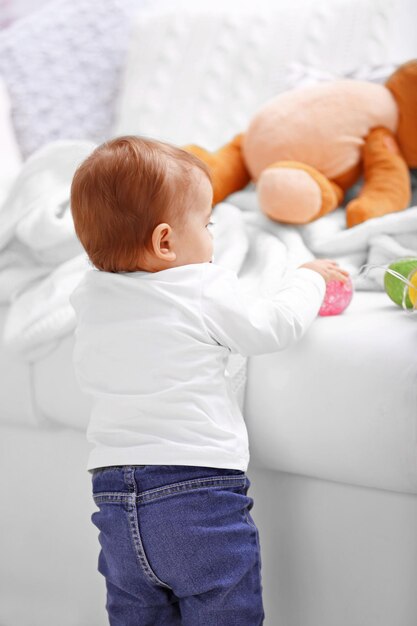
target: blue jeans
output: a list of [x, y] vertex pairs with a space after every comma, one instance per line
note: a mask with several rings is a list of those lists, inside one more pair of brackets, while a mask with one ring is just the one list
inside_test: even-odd
[[136, 465], [101, 468], [92, 471], [93, 496], [99, 510], [92, 515], [92, 520], [98, 529], [101, 548], [97, 569], [106, 578], [107, 596], [106, 606], [111, 626], [258, 626], [263, 624], [264, 616], [262, 597], [260, 544], [258, 531], [249, 512], [254, 500], [246, 495], [251, 482], [243, 471], [208, 467], [176, 465]]

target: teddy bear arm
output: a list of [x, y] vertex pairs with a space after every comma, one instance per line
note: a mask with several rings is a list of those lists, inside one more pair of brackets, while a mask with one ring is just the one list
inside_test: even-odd
[[402, 154], [409, 168], [417, 168], [417, 59], [413, 59], [403, 64], [390, 76], [385, 85], [391, 92], [395, 99], [399, 110], [399, 118], [396, 136]]
[[390, 131], [382, 127], [378, 127], [371, 130], [365, 140], [362, 152], [364, 175], [364, 184], [358, 196], [346, 205], [346, 216], [347, 226], [351, 227], [372, 218], [402, 210], [409, 205], [411, 197], [411, 185], [408, 167], [401, 153], [394, 134]]
[[241, 146], [243, 134], [238, 134], [228, 143], [215, 152], [210, 152], [201, 147], [194, 145], [189, 145], [183, 146], [183, 149], [192, 153], [208, 165], [212, 180], [214, 194], [213, 197], [213, 206], [220, 202], [229, 195], [244, 188], [251, 180], [250, 175], [246, 167], [242, 154]]

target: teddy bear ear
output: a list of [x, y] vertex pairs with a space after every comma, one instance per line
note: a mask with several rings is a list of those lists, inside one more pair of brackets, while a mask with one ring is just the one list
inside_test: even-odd
[[399, 120], [396, 135], [402, 154], [410, 168], [417, 168], [417, 58], [400, 66], [386, 81], [385, 86], [390, 90], [396, 101], [399, 111]]

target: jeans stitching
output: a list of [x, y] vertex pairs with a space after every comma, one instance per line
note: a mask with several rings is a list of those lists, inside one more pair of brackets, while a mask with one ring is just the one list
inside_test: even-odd
[[128, 504], [132, 501], [132, 495], [125, 492], [101, 492], [96, 494], [93, 494], [93, 498], [96, 503], [103, 503], [101, 502], [119, 504], [121, 503]]
[[128, 499], [127, 514], [129, 524], [135, 552], [136, 555], [144, 573], [151, 581], [151, 582], [172, 590], [170, 586], [161, 580], [152, 569], [148, 561], [143, 545], [139, 528], [138, 515], [136, 505], [137, 491], [136, 482], [134, 476], [134, 468], [125, 468], [124, 475], [125, 482], [129, 488], [135, 490], [130, 495]]
[[245, 478], [239, 477], [208, 477], [208, 478], [188, 480], [177, 483], [154, 489], [148, 490], [137, 495], [138, 502], [147, 502], [168, 495], [200, 488], [207, 486], [241, 486], [245, 484]]
[[[163, 496], [207, 486], [246, 486], [246, 477], [239, 476], [223, 477], [216, 476], [189, 480], [176, 483], [153, 489], [147, 490], [143, 492], [135, 493], [136, 502], [138, 503], [151, 501]], [[129, 494], [125, 492], [98, 492], [92, 495], [96, 503], [101, 502], [129, 502], [130, 498]]]

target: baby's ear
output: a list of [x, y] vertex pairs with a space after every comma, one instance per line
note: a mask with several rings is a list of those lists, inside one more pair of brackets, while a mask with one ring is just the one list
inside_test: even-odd
[[154, 253], [158, 259], [169, 262], [175, 261], [177, 258], [172, 246], [172, 229], [170, 225], [166, 223], [163, 223], [156, 226], [152, 235], [152, 244]]

